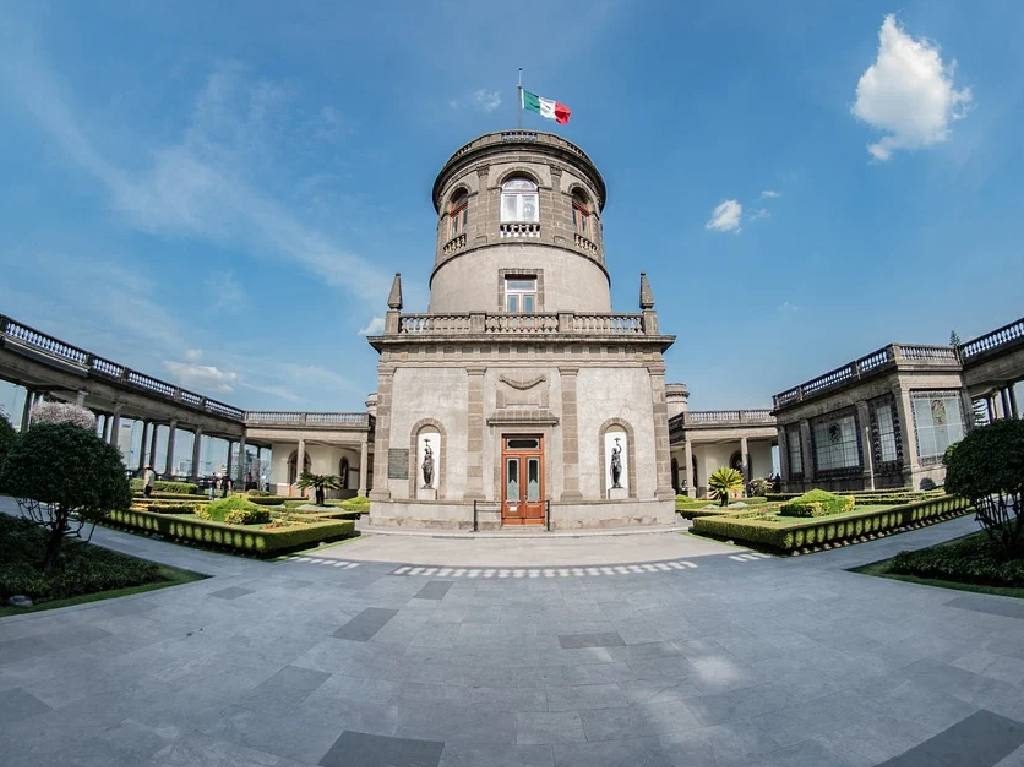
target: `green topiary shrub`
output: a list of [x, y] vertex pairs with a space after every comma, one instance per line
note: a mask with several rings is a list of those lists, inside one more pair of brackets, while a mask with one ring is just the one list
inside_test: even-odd
[[146, 509], [151, 512], [166, 514], [195, 514], [197, 507], [195, 504], [147, 504]]
[[855, 500], [852, 496], [842, 496], [818, 489], [814, 489], [803, 494], [782, 505], [778, 513], [783, 516], [808, 518], [834, 515], [844, 513], [854, 508]]
[[719, 500], [720, 505], [724, 507], [728, 505], [732, 493], [738, 492], [743, 489], [743, 477], [740, 472], [728, 467], [722, 467], [711, 474], [708, 480], [708, 486], [713, 495]]
[[243, 495], [232, 495], [226, 498], [214, 500], [202, 507], [197, 508], [195, 514], [201, 519], [222, 522], [228, 521], [227, 516], [233, 512], [244, 512], [239, 518], [250, 519], [256, 519], [255, 514], [262, 512], [266, 515], [262, 522], [239, 522], [234, 524], [257, 524], [268, 521], [270, 514], [269, 509], [262, 508], [253, 503]]
[[271, 515], [269, 508], [255, 505], [252, 508], [231, 510], [226, 513], [223, 521], [229, 524], [244, 525], [265, 524], [270, 521]]
[[361, 513], [369, 513], [370, 507], [370, 499], [367, 497], [356, 496], [345, 500], [340, 503], [339, 506], [347, 511], [357, 511]]

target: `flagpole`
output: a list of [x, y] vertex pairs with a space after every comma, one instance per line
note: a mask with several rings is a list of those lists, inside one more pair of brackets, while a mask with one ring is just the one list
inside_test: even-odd
[[519, 105], [517, 119], [517, 129], [522, 129], [523, 98], [522, 71], [523, 73], [521, 66], [518, 70], [518, 83], [517, 87], [519, 99]]

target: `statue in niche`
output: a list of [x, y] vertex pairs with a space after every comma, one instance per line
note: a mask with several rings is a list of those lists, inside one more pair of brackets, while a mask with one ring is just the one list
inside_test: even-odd
[[424, 443], [424, 459], [421, 467], [423, 476], [424, 488], [431, 488], [434, 474], [434, 465], [433, 452], [431, 447], [429, 438], [425, 438]]
[[615, 444], [612, 449], [610, 461], [610, 470], [612, 481], [612, 488], [621, 488], [622, 461], [621, 456], [622, 451], [620, 438], [614, 438]]

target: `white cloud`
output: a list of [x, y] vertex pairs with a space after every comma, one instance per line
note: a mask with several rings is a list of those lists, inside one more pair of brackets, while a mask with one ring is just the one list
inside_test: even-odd
[[761, 192], [760, 197], [763, 199], [775, 199], [780, 197], [781, 193], [775, 190], [771, 189], [766, 189]]
[[791, 314], [800, 311], [800, 306], [793, 303], [787, 300], [785, 301], [778, 307], [779, 311], [785, 314]]
[[215, 366], [199, 365], [194, 362], [182, 361], [165, 361], [164, 366], [177, 380], [180, 385], [186, 388], [197, 389], [201, 392], [212, 390], [223, 393], [231, 393], [239, 377], [237, 373], [220, 369]]
[[925, 39], [915, 39], [901, 29], [894, 15], [890, 14], [884, 18], [879, 34], [879, 47], [876, 60], [862, 75], [856, 87], [856, 101], [852, 109], [853, 114], [873, 127], [887, 133], [879, 141], [868, 146], [869, 153], [877, 160], [887, 161], [895, 150], [926, 147], [948, 139], [951, 121], [962, 117], [972, 98], [970, 88], [955, 89], [953, 80], [955, 63], [944, 64], [937, 46]]
[[767, 218], [770, 216], [770, 212], [765, 208], [758, 208], [753, 213], [748, 216], [748, 220], [755, 221]]
[[483, 89], [479, 89], [473, 92], [473, 102], [477, 108], [486, 113], [491, 113], [500, 107], [502, 103], [501, 95], [499, 91], [490, 91]]
[[364, 336], [371, 335], [379, 335], [383, 333], [385, 328], [385, 319], [382, 317], [373, 317], [369, 322], [366, 327], [362, 328], [358, 331], [358, 335]]
[[739, 231], [741, 227], [742, 205], [736, 199], [727, 199], [714, 208], [711, 217], [706, 224], [706, 229], [722, 232]]

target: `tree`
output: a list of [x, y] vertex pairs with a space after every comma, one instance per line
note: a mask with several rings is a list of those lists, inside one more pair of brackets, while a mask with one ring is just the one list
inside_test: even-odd
[[[5, 458], [11, 447], [17, 438], [17, 433], [9, 420], [6, 412], [0, 407], [0, 473], [2, 470]], [[0, 491], [2, 491], [2, 486], [0, 486]]]
[[52, 572], [59, 562], [63, 539], [70, 535], [79, 536], [86, 523], [94, 523], [111, 510], [127, 510], [131, 505], [131, 490], [118, 449], [107, 444], [93, 432], [70, 423], [42, 423], [34, 424], [16, 439], [0, 472], [0, 487], [17, 499], [22, 512], [30, 519], [49, 531], [43, 567], [46, 572]]
[[1024, 517], [1022, 513], [1022, 497], [1024, 493], [1024, 421], [1011, 419], [997, 421], [975, 429], [960, 442], [949, 447], [942, 459], [946, 467], [945, 491], [971, 499], [975, 507], [976, 516], [991, 540], [1008, 557], [1024, 555]]
[[742, 490], [744, 486], [743, 476], [739, 471], [726, 467], [722, 467], [714, 472], [709, 478], [708, 483], [711, 490], [718, 499], [722, 507], [727, 506], [732, 493]]
[[320, 475], [305, 471], [301, 473], [298, 483], [299, 490], [304, 491], [311, 487], [315, 488], [315, 503], [318, 505], [324, 505], [325, 495], [325, 490], [328, 488], [336, 489], [342, 487], [338, 477], [334, 475]]

